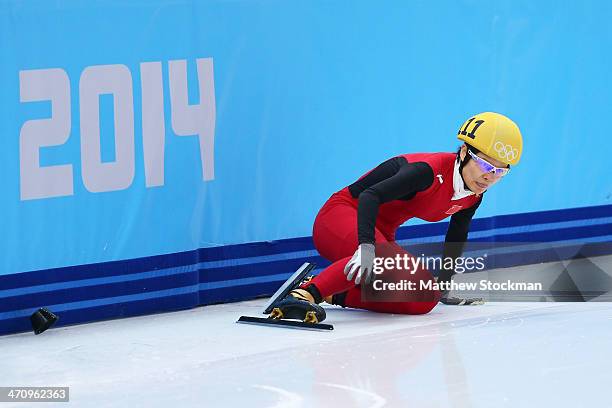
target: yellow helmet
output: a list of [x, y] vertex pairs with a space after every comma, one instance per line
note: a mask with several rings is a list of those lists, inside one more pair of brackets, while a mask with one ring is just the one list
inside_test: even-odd
[[484, 112], [476, 115], [465, 121], [459, 130], [457, 138], [472, 146], [488, 156], [510, 165], [516, 165], [519, 161], [522, 151], [523, 144], [521, 132], [516, 124], [512, 120], [505, 116], [494, 112]]

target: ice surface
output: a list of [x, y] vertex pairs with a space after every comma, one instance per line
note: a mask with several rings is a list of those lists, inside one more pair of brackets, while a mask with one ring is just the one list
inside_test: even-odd
[[258, 316], [266, 301], [262, 300], [203, 307], [186, 311], [52, 329], [39, 336], [28, 333], [0, 337], [0, 348], [3, 352], [0, 368], [1, 386], [70, 386], [71, 405], [82, 407], [239, 407], [522, 407], [553, 406], [558, 407], [609, 406], [608, 387], [612, 379], [608, 367], [612, 357], [612, 305], [607, 303], [489, 303], [483, 306], [462, 307], [439, 305], [427, 316], [384, 315], [365, 311], [327, 307], [328, 319], [335, 327], [334, 332], [316, 332], [236, 324], [235, 320], [242, 314]]

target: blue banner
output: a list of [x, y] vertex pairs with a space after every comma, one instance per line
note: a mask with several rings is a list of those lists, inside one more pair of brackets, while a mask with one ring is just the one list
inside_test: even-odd
[[610, 96], [612, 31], [607, 21], [612, 5], [599, 1], [560, 4], [552, 1], [383, 1], [167, 1], [8, 1], [0, 4], [0, 119], [1, 225], [2, 230], [0, 275], [153, 256], [227, 245], [308, 236], [317, 211], [330, 194], [348, 184], [381, 161], [400, 153], [456, 150], [456, 130], [467, 117], [482, 110], [505, 113], [520, 125], [526, 145], [520, 165], [488, 193], [476, 217], [612, 204], [612, 186], [608, 179]]

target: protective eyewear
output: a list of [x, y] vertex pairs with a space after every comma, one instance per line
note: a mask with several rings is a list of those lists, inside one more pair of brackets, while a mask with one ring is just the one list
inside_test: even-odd
[[511, 168], [507, 167], [501, 168], [494, 166], [487, 161], [482, 158], [478, 156], [468, 149], [468, 152], [473, 160], [474, 160], [481, 170], [482, 172], [487, 173], [493, 173], [497, 177], [502, 177], [508, 174]]

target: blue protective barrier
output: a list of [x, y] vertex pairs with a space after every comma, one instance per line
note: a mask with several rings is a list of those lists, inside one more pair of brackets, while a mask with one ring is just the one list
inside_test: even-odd
[[[329, 264], [314, 248], [310, 237], [210, 248], [153, 257], [0, 276], [0, 334], [29, 330], [29, 315], [39, 307], [46, 306], [61, 315], [60, 326], [103, 319], [182, 309], [208, 304], [249, 299], [272, 294], [304, 261], [315, 262], [319, 267], [316, 273]], [[474, 220], [472, 229], [477, 237], [474, 241], [489, 241], [533, 243], [546, 242], [558, 244], [575, 243], [578, 249], [585, 243], [609, 243], [597, 252], [579, 256], [612, 254], [612, 205], [604, 206], [501, 216]], [[524, 249], [488, 262], [489, 267], [506, 267], [576, 257], [576, 250], [563, 257], [558, 251], [546, 247], [541, 249]], [[398, 229], [397, 241], [410, 249], [424, 242], [440, 242], [449, 223], [442, 222]]]
[[[520, 125], [526, 143], [521, 163], [489, 193], [479, 209], [473, 232], [511, 228], [513, 235], [529, 224], [505, 225], [503, 214], [530, 213], [553, 214], [607, 211], [602, 217], [580, 217], [569, 227], [557, 220], [536, 235], [543, 241], [564, 234], [603, 237], [612, 235], [607, 207], [612, 203], [612, 185], [608, 180], [611, 54], [612, 30], [608, 22], [612, 4], [600, 0], [559, 4], [555, 1], [415, 1], [315, 0], [304, 2], [273, 0], [27, 1], [7, 0], [0, 3], [0, 186], [1, 190], [0, 333], [25, 329], [19, 319], [37, 305], [56, 305], [65, 323], [174, 309], [265, 294], [306, 258], [316, 259], [308, 237], [315, 214], [328, 197], [386, 158], [402, 153], [456, 150], [456, 130], [469, 115], [488, 110], [507, 114]], [[273, 260], [238, 266], [236, 258], [264, 256], [270, 250]], [[413, 222], [414, 232], [433, 227], [442, 236], [444, 224], [428, 226]], [[579, 226], [587, 218], [599, 220]]]

